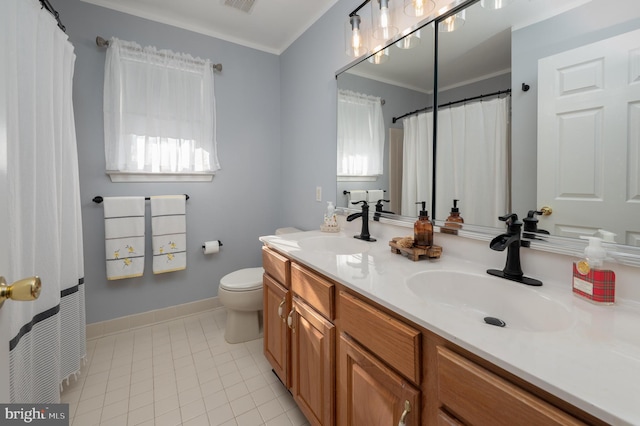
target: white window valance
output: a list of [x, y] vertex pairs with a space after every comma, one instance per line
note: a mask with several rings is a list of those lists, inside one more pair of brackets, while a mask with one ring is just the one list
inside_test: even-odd
[[109, 42], [105, 66], [104, 99], [104, 124], [106, 165], [107, 171], [141, 174], [212, 174], [220, 168], [217, 156], [214, 83], [211, 61], [168, 50], [159, 50], [154, 47], [142, 47], [135, 43], [112, 38]]
[[381, 103], [381, 98], [346, 90], [338, 90], [338, 107], [337, 128], [338, 132], [337, 165], [337, 176], [375, 176], [383, 174], [383, 156], [385, 137], [384, 124]]

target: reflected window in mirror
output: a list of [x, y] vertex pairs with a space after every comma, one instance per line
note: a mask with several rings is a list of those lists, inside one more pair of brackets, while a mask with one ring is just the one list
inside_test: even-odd
[[382, 98], [346, 90], [340, 90], [338, 94], [338, 107], [337, 128], [338, 132], [337, 153], [337, 172], [339, 176], [358, 177], [368, 177], [383, 175], [383, 154], [385, 134], [382, 110]]

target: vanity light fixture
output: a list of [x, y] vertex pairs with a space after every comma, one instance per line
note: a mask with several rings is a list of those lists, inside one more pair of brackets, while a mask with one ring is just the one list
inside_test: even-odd
[[373, 24], [373, 38], [384, 41], [390, 39], [399, 33], [398, 28], [394, 26], [395, 12], [388, 6], [392, 0], [379, 0], [372, 2], [378, 4], [371, 7], [372, 11], [371, 15]]
[[432, 0], [404, 0], [404, 13], [409, 16], [416, 17], [421, 17], [426, 15], [430, 12], [435, 9], [436, 3]]
[[438, 28], [440, 32], [452, 32], [464, 25], [465, 21], [466, 14], [466, 10], [463, 10], [446, 18], [438, 23]]
[[512, 3], [513, 0], [481, 0], [480, 3], [482, 7], [486, 9], [493, 10], [500, 9], [507, 6]]
[[368, 58], [369, 62], [375, 65], [378, 65], [387, 62], [389, 58], [389, 49], [387, 48], [388, 49], [383, 49], [379, 50]]
[[359, 57], [367, 53], [367, 38], [366, 31], [363, 25], [362, 19], [358, 13], [362, 8], [370, 2], [370, 0], [366, 0], [349, 14], [349, 19], [345, 26], [345, 51], [348, 56]]
[[411, 49], [419, 45], [421, 41], [421, 37], [420, 30], [417, 30], [412, 33], [405, 36], [399, 40], [395, 44], [397, 48], [404, 49]]
[[349, 21], [347, 24], [347, 29], [345, 34], [346, 46], [346, 54], [353, 57], [358, 57], [368, 52], [365, 43], [365, 32], [361, 26], [361, 20], [360, 15], [354, 14], [349, 16]]

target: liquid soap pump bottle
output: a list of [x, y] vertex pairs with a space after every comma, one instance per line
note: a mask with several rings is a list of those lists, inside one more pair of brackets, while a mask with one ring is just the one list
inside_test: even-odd
[[428, 212], [426, 209], [426, 202], [422, 201], [415, 204], [422, 204], [422, 208], [418, 219], [414, 225], [414, 245], [422, 247], [429, 247], [433, 245], [433, 225], [429, 219]]
[[615, 271], [603, 269], [603, 265], [606, 255], [606, 251], [602, 246], [602, 240], [597, 237], [583, 237], [580, 238], [589, 240], [589, 244], [584, 251], [585, 257], [579, 261], [573, 263], [573, 281], [572, 285], [574, 294], [595, 303], [602, 304], [613, 304], [615, 300]]
[[456, 235], [458, 229], [462, 228], [462, 224], [464, 223], [464, 219], [460, 215], [459, 208], [457, 207], [458, 199], [454, 199], [452, 208], [449, 216], [446, 220], [443, 228], [441, 228], [441, 232]]

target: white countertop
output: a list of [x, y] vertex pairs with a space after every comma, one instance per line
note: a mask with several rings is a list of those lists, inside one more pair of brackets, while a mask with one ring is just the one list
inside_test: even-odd
[[[566, 264], [566, 280], [550, 279], [544, 268], [536, 268], [544, 279], [544, 286], [530, 289], [567, 307], [571, 317], [571, 325], [559, 331], [525, 331], [508, 327], [500, 328], [458, 314], [449, 307], [426, 302], [416, 296], [406, 284], [407, 279], [426, 270], [453, 270], [484, 274], [487, 268], [503, 269], [506, 253], [492, 252], [485, 242], [473, 242], [463, 238], [436, 234], [434, 243], [443, 246], [442, 258], [436, 261], [424, 260], [414, 262], [403, 256], [391, 253], [388, 243], [391, 237], [409, 235], [413, 230], [382, 226], [376, 222], [372, 235], [379, 240], [371, 244], [366, 253], [336, 255], [326, 250], [304, 250], [299, 242], [315, 237], [352, 238], [353, 230], [332, 234], [313, 231], [261, 237], [262, 242], [412, 321], [481, 357], [611, 424], [640, 425], [640, 310], [637, 303], [620, 301], [613, 306], [597, 306], [574, 296], [571, 290], [571, 263], [561, 259]], [[521, 253], [525, 275], [541, 278], [531, 271], [536, 260], [525, 266], [525, 258], [539, 255]], [[552, 260], [542, 257], [537, 262], [558, 262], [557, 256]], [[457, 256], [462, 251], [470, 255]]]

